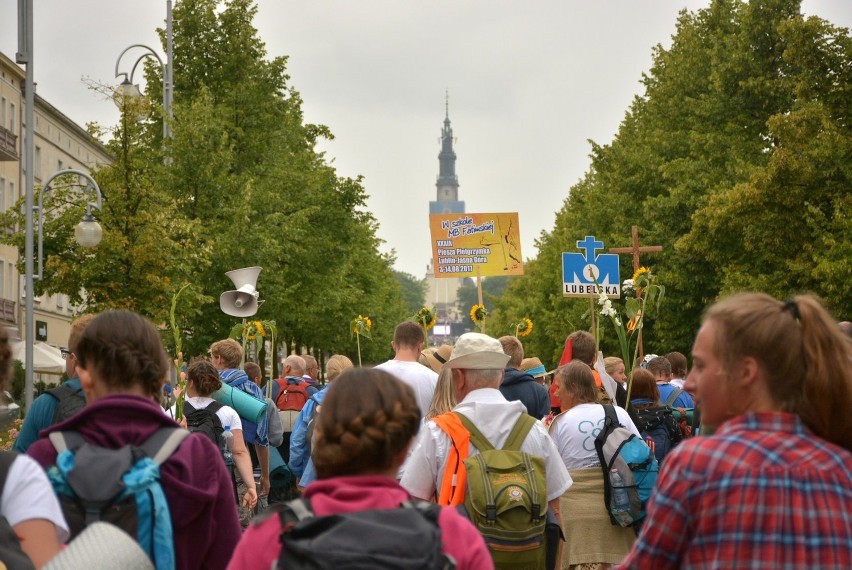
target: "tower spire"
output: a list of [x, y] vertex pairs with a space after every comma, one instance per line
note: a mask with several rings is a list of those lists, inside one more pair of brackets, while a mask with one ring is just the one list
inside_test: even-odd
[[455, 170], [456, 154], [453, 148], [454, 139], [449, 116], [449, 94], [447, 88], [445, 94], [445, 117], [441, 134], [441, 150], [438, 156], [439, 160], [439, 174], [437, 180], [437, 200], [430, 203], [430, 213], [464, 213], [464, 202], [458, 199], [459, 182]]

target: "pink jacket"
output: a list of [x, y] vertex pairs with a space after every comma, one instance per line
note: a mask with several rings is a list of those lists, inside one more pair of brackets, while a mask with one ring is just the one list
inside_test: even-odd
[[[373, 509], [391, 509], [399, 506], [401, 502], [411, 499], [411, 495], [391, 478], [378, 475], [340, 477], [315, 481], [306, 488], [305, 497], [310, 499], [313, 510], [319, 516]], [[444, 552], [456, 559], [459, 570], [493, 570], [493, 562], [481, 535], [470, 522], [451, 508], [442, 508], [439, 517]], [[228, 570], [268, 570], [279, 555], [279, 537], [281, 530], [279, 517], [274, 515], [261, 522], [250, 526], [241, 539], [228, 566]]]

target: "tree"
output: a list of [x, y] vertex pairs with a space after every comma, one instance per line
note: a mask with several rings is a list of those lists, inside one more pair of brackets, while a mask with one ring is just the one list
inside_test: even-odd
[[419, 279], [408, 273], [394, 270], [393, 273], [402, 290], [403, 298], [406, 304], [407, 309], [412, 315], [424, 306], [426, 293], [426, 284], [424, 279]]
[[[376, 356], [386, 351], [394, 325], [406, 314], [400, 289], [391, 272], [392, 259], [379, 254], [375, 219], [366, 210], [366, 196], [360, 179], [340, 178], [314, 148], [319, 138], [333, 136], [325, 126], [304, 124], [299, 93], [289, 85], [284, 56], [269, 59], [252, 23], [257, 7], [250, 0], [230, 0], [218, 11], [219, 2], [199, 0], [181, 2], [174, 10], [176, 106], [175, 160], [169, 184], [188, 218], [201, 222], [204, 242], [214, 248], [210, 266], [198, 277], [212, 296], [228, 287], [225, 271], [253, 265], [264, 267], [257, 285], [263, 300], [257, 317], [276, 321], [284, 350], [309, 349], [355, 355], [348, 322], [357, 314], [369, 314], [373, 320]], [[234, 323], [213, 304], [203, 307], [191, 326], [191, 350], [200, 352]], [[372, 358], [370, 345], [361, 354]]]
[[[815, 18], [801, 19], [797, 0], [715, 0], [704, 10], [680, 13], [671, 49], [655, 48], [653, 65], [643, 80], [645, 93], [633, 100], [615, 138], [605, 146], [592, 143], [591, 166], [586, 176], [571, 189], [551, 231], [540, 236], [538, 259], [525, 265], [525, 275], [512, 283], [495, 308], [495, 321], [507, 322], [518, 312], [527, 313], [537, 326], [527, 344], [539, 355], [558, 357], [566, 334], [577, 328], [589, 329], [588, 301], [561, 298], [561, 251], [573, 251], [575, 241], [591, 234], [612, 246], [626, 244], [630, 225], [639, 225], [646, 242], [663, 245], [666, 251], [647, 260], [668, 293], [659, 315], [645, 324], [645, 351], [660, 353], [689, 349], [703, 309], [719, 295], [739, 288], [764, 289], [781, 298], [803, 290], [816, 291], [841, 312], [849, 312], [850, 256], [849, 180], [850, 148], [848, 109], [852, 107], [848, 78], [851, 62], [848, 33]], [[603, 351], [614, 354], [614, 336], [604, 329]], [[633, 273], [626, 258], [620, 265], [623, 277]]]
[[[208, 263], [206, 247], [185, 247], [197, 242], [198, 224], [179, 215], [174, 200], [159, 182], [163, 156], [159, 145], [151, 146], [148, 125], [130, 120], [141, 110], [125, 99], [121, 123], [113, 132], [113, 138], [105, 145], [115, 159], [113, 163], [92, 171], [93, 178], [98, 182], [103, 198], [103, 208], [95, 213], [104, 230], [103, 240], [96, 248], [89, 250], [77, 246], [73, 238], [73, 227], [82, 217], [85, 201], [73, 176], [55, 178], [44, 197], [44, 261], [43, 279], [35, 281], [35, 293], [62, 293], [89, 313], [114, 308], [135, 310], [158, 323], [166, 323], [172, 294]], [[8, 225], [23, 224], [23, 208], [14, 208], [4, 213], [3, 224]], [[23, 265], [23, 233], [7, 235], [2, 241], [19, 245]], [[196, 302], [204, 299], [196, 287], [186, 295]]]

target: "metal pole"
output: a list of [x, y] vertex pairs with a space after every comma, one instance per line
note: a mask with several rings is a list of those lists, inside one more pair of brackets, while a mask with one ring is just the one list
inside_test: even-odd
[[25, 246], [25, 332], [25, 398], [26, 414], [30, 411], [33, 399], [34, 384], [33, 379], [34, 316], [33, 253], [34, 245], [33, 238], [34, 166], [34, 86], [33, 57], [33, 0], [19, 0], [18, 5], [19, 31], [19, 51], [16, 55], [16, 62], [26, 64], [25, 88], [25, 166], [26, 172], [25, 205], [26, 213]]
[[173, 83], [173, 38], [172, 15], [172, 0], [167, 0], [167, 59], [165, 67], [164, 86], [164, 107], [166, 118], [164, 121], [164, 138], [171, 138], [171, 126], [167, 123], [166, 119], [171, 120], [172, 116], [172, 103], [174, 86]]

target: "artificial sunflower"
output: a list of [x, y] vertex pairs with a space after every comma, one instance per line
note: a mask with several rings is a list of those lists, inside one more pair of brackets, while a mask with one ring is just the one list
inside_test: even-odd
[[372, 327], [372, 322], [370, 318], [359, 314], [356, 318], [352, 320], [351, 325], [351, 329], [354, 334], [359, 335], [369, 336], [369, 332]]
[[470, 316], [474, 324], [479, 324], [484, 321], [488, 314], [486, 307], [482, 304], [473, 305], [470, 311]]
[[523, 336], [528, 336], [532, 332], [533, 328], [533, 323], [530, 318], [524, 317], [516, 326], [516, 336], [520, 337]]
[[361, 363], [360, 336], [364, 336], [371, 340], [370, 330], [372, 327], [372, 322], [370, 318], [359, 314], [356, 318], [351, 321], [350, 326], [351, 329], [356, 338], [356, 342], [358, 353], [358, 358], [359, 368], [362, 364]]
[[430, 309], [426, 307], [423, 307], [415, 313], [413, 320], [416, 322], [426, 331], [432, 328], [437, 322], [437, 313], [434, 309]]
[[649, 268], [645, 267], [639, 267], [633, 275], [632, 280], [634, 284], [643, 276], [647, 277], [651, 272]]

